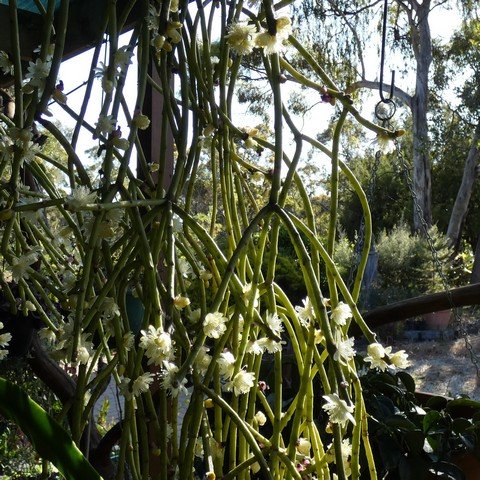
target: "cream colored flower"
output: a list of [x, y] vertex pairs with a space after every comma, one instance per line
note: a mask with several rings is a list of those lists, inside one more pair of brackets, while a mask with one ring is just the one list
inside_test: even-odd
[[13, 75], [14, 69], [13, 63], [9, 60], [8, 54], [4, 51], [0, 50], [0, 70], [2, 70], [3, 74], [6, 75]]
[[170, 360], [173, 355], [173, 343], [170, 335], [161, 328], [156, 328], [152, 325], [149, 325], [148, 330], [141, 330], [142, 335], [140, 339], [139, 346], [145, 350], [145, 354], [149, 359], [148, 364], [162, 365], [165, 360]]
[[220, 357], [216, 360], [219, 367], [219, 374], [223, 379], [228, 380], [233, 376], [235, 363], [235, 358], [230, 351], [225, 351], [220, 354]]
[[408, 355], [405, 351], [406, 350], [401, 350], [389, 356], [390, 361], [391, 363], [390, 367], [394, 367], [400, 369], [404, 369], [408, 367], [409, 366]]
[[34, 87], [43, 88], [45, 83], [45, 80], [48, 76], [50, 71], [51, 65], [51, 61], [44, 61], [39, 58], [34, 62], [30, 61], [27, 70], [26, 79], [30, 85]]
[[258, 411], [254, 416], [254, 418], [259, 426], [261, 426], [265, 425], [267, 421], [267, 417], [265, 415], [262, 411]]
[[195, 365], [201, 375], [205, 375], [210, 365], [212, 359], [211, 355], [208, 354], [209, 348], [203, 345], [200, 349], [198, 354], [195, 360]]
[[[243, 299], [245, 303], [247, 307], [252, 298], [252, 291], [253, 287], [252, 283], [248, 283], [242, 287]], [[253, 300], [253, 307], [256, 308], [258, 307], [258, 301], [260, 294], [258, 288], [256, 288]]]
[[338, 395], [335, 392], [334, 394], [324, 395], [323, 398], [328, 402], [321, 407], [328, 413], [329, 417], [330, 423], [337, 423], [343, 426], [350, 420], [355, 425], [355, 420], [352, 414], [354, 411], [354, 405], [348, 405], [344, 400], [340, 399]]
[[387, 154], [393, 153], [395, 150], [395, 144], [393, 140], [387, 135], [379, 134], [377, 134], [376, 140], [376, 144], [380, 152], [386, 155]]
[[77, 350], [77, 359], [78, 363], [86, 365], [88, 364], [93, 354], [93, 343], [87, 340], [89, 334], [80, 334]]
[[233, 391], [236, 396], [243, 394], [248, 393], [255, 383], [255, 374], [252, 372], [247, 372], [241, 369], [233, 378], [230, 382], [226, 383], [225, 386], [226, 391]]
[[339, 302], [337, 306], [333, 310], [331, 314], [331, 318], [334, 323], [339, 326], [345, 326], [347, 320], [352, 317], [352, 312], [349, 306], [343, 302]]
[[276, 20], [276, 34], [272, 35], [267, 31], [259, 33], [255, 38], [255, 45], [260, 48], [264, 49], [265, 54], [269, 55], [280, 52], [283, 48], [283, 43], [288, 37], [291, 34], [292, 30], [290, 18], [286, 16], [282, 16]]
[[180, 296], [182, 295], [178, 295], [173, 299], [173, 303], [175, 307], [177, 310], [181, 310], [187, 306], [190, 305], [190, 299], [186, 297]]
[[150, 120], [147, 115], [146, 115], [139, 113], [134, 116], [132, 123], [140, 130], [144, 130], [148, 128], [150, 124]]
[[315, 318], [315, 314], [313, 308], [313, 306], [308, 296], [302, 301], [304, 306], [296, 306], [295, 309], [300, 322], [303, 326], [307, 327], [310, 322]]
[[296, 447], [297, 451], [302, 455], [307, 456], [309, 456], [311, 451], [311, 443], [308, 439], [301, 437], [300, 437], [297, 442]]
[[162, 380], [162, 387], [174, 398], [178, 396], [181, 391], [186, 395], [188, 395], [188, 392], [185, 386], [187, 382], [186, 377], [180, 380], [175, 377], [179, 369], [178, 366], [173, 363], [167, 361], [163, 363]]
[[73, 210], [78, 209], [82, 207], [87, 204], [95, 202], [97, 196], [97, 192], [92, 192], [85, 186], [79, 186], [72, 190], [71, 195], [67, 196], [66, 201], [67, 205]]
[[384, 348], [380, 343], [375, 342], [367, 346], [367, 355], [364, 359], [365, 362], [370, 363], [370, 368], [379, 368], [382, 372], [389, 366], [385, 359], [387, 354], [391, 351], [391, 347]]
[[131, 59], [133, 56], [133, 52], [129, 50], [129, 46], [123, 46], [116, 51], [114, 55], [114, 65], [118, 70], [122, 71], [129, 65], [133, 63]]
[[349, 361], [353, 359], [356, 352], [353, 347], [354, 343], [354, 338], [352, 337], [341, 341], [337, 343], [337, 347], [336, 351], [334, 355], [334, 360], [339, 362], [344, 365], [347, 365]]
[[221, 312], [214, 312], [206, 315], [203, 324], [203, 330], [206, 336], [217, 339], [226, 331], [226, 324], [228, 320]]
[[12, 257], [12, 260], [10, 261], [11, 267], [11, 272], [13, 280], [18, 283], [20, 279], [29, 279], [29, 270], [30, 266], [36, 262], [40, 253], [37, 249], [32, 249], [31, 251], [25, 254], [18, 257]]
[[240, 22], [237, 23], [233, 23], [228, 30], [229, 32], [226, 36], [227, 42], [234, 51], [240, 55], [249, 54], [252, 52], [254, 45], [254, 40], [256, 33], [256, 26]]
[[132, 393], [134, 397], [136, 397], [148, 391], [152, 382], [153, 382], [154, 378], [153, 374], [148, 372], [141, 375], [134, 380], [132, 386]]
[[274, 335], [280, 336], [284, 329], [282, 321], [280, 317], [276, 314], [267, 313], [266, 320], [266, 322], [269, 327]]

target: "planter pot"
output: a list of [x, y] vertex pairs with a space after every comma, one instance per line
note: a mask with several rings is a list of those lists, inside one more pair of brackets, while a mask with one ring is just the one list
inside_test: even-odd
[[434, 312], [426, 314], [424, 316], [425, 323], [428, 329], [437, 330], [445, 330], [449, 326], [451, 319], [452, 314], [451, 310], [441, 310], [443, 311]]

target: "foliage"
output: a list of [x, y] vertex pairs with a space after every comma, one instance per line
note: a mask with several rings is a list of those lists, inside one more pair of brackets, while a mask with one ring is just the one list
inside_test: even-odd
[[381, 478], [428, 478], [428, 474], [447, 475], [453, 479], [465, 479], [464, 472], [454, 463], [457, 457], [464, 454], [476, 454], [479, 448], [480, 432], [478, 421], [480, 410], [480, 403], [464, 398], [447, 401], [440, 397], [432, 397], [422, 404], [415, 393], [415, 384], [413, 379], [407, 372], [376, 372], [372, 371], [362, 378], [367, 411], [370, 416], [370, 433], [377, 462], [378, 473]]
[[[83, 468], [85, 478], [98, 476], [145, 478], [269, 478], [360, 478], [360, 460], [374, 473], [376, 461], [369, 440], [364, 398], [355, 361], [354, 338], [348, 337], [349, 324], [356, 321], [372, 350], [368, 355], [373, 369], [403, 370], [406, 354], [381, 347], [357, 308], [372, 232], [368, 199], [355, 176], [341, 160], [340, 145], [350, 142], [345, 120], [351, 118], [387, 148], [403, 133], [364, 118], [350, 96], [337, 86], [347, 81], [338, 62], [316, 60], [310, 45], [297, 40], [288, 15], [268, 0], [257, 6], [232, 1], [192, 9], [186, 2], [151, 3], [139, 16], [126, 44], [120, 38], [133, 3], [105, 2], [105, 31], [100, 32], [97, 54], [108, 37], [106, 61], [93, 64], [84, 99], [85, 105], [96, 103], [89, 91], [97, 81], [102, 89], [94, 123], [73, 112], [74, 132], [85, 129], [97, 138], [99, 169], [79, 155], [77, 143], [46, 118], [46, 109], [52, 98], [61, 105], [68, 100], [57, 77], [65, 39], [70, 1], [61, 1], [55, 32], [52, 28], [53, 7], [43, 17], [41, 48], [23, 69], [20, 38], [12, 39], [11, 52], [0, 52], [3, 68], [13, 73], [16, 115], [0, 117], [1, 285], [18, 325], [34, 311], [42, 327], [35, 335], [43, 349], [31, 349], [32, 361], [42, 365], [45, 385], [62, 392], [62, 407], [67, 410], [71, 438], [16, 387], [0, 381], [0, 407], [29, 435], [40, 456], [53, 461], [72, 479]], [[334, 259], [337, 240], [340, 169], [360, 202], [365, 224], [362, 249], [350, 289], [341, 278]], [[300, 84], [334, 112], [329, 146], [303, 133], [297, 122], [298, 102], [285, 103], [287, 86]], [[252, 79], [263, 74], [273, 123], [244, 127], [234, 109], [247, 71]], [[123, 417], [102, 436], [90, 423], [93, 406], [112, 378], [123, 399]], [[301, 160], [323, 154], [330, 161], [329, 196], [321, 192], [314, 164], [300, 172]], [[67, 157], [66, 167], [37, 141], [37, 123], [55, 137]], [[125, 77], [133, 70], [138, 86], [132, 108], [124, 99]], [[153, 97], [163, 94], [158, 118], [146, 99], [147, 84]], [[6, 356], [11, 336], [0, 325], [0, 356]], [[94, 475], [76, 447], [82, 447], [97, 471]], [[151, 127], [153, 148], [141, 132]], [[9, 2], [11, 17], [17, 18], [16, 2]], [[138, 176], [130, 162], [136, 152]], [[121, 109], [128, 121], [120, 127]], [[55, 172], [65, 175], [66, 189]], [[115, 448], [116, 464], [110, 461]]]
[[101, 478], [84, 457], [67, 432], [19, 387], [4, 379], [0, 379], [0, 413], [17, 424], [28, 438], [41, 458], [52, 462], [65, 477], [73, 480], [88, 479], [94, 480]]
[[[363, 293], [362, 303], [364, 307], [371, 308], [414, 297], [423, 294], [445, 290], [444, 275], [449, 287], [454, 284], [456, 275], [451, 258], [451, 249], [448, 248], [446, 239], [434, 226], [429, 232], [431, 243], [423, 236], [413, 234], [405, 223], [394, 226], [390, 231], [384, 230], [378, 236], [375, 243], [375, 250], [378, 257], [378, 264], [373, 282]], [[350, 242], [344, 235], [340, 240], [337, 249], [336, 260], [340, 267], [340, 271], [346, 281], [355, 269], [358, 261], [355, 257], [354, 252], [355, 245]], [[438, 260], [438, 266], [436, 261], [435, 256]]]

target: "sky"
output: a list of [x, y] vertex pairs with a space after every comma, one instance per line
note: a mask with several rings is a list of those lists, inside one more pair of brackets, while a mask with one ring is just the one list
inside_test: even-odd
[[[84, 53], [64, 62], [60, 69], [59, 77], [65, 84], [65, 94], [76, 88], [88, 79], [93, 51], [92, 49]], [[460, 14], [454, 10], [446, 11], [441, 6], [431, 12], [430, 22], [432, 37], [440, 39], [446, 43], [453, 32], [460, 24]], [[332, 112], [331, 105], [319, 103], [304, 119], [297, 118], [297, 125], [302, 128], [303, 132], [313, 136], [325, 129]], [[93, 126], [97, 121], [102, 101], [102, 91], [99, 80], [96, 80], [85, 119]], [[131, 106], [134, 102], [136, 95], [136, 67], [135, 63], [130, 66], [125, 89], [127, 101]], [[240, 127], [245, 126], [253, 127], [259, 121], [246, 114], [246, 106], [236, 105], [235, 110], [235, 120]], [[380, 66], [377, 52], [373, 52], [366, 57], [367, 73], [370, 79], [377, 79]], [[52, 104], [50, 109], [55, 119], [65, 126], [73, 128], [74, 122], [68, 114], [58, 105]], [[92, 138], [91, 134], [82, 129], [82, 133], [79, 140], [78, 153], [81, 158], [84, 151], [98, 144]], [[68, 95], [68, 106], [78, 112], [82, 104], [85, 86]], [[362, 105], [362, 112], [365, 116], [370, 117], [378, 100], [376, 93], [372, 93], [369, 100]], [[412, 77], [408, 75], [402, 79], [401, 73], [396, 74], [396, 85], [400, 88], [411, 91]], [[128, 130], [128, 126], [124, 117], [120, 115], [118, 122], [126, 137]], [[119, 46], [128, 43], [130, 33], [122, 35]], [[390, 82], [390, 66], [386, 62], [385, 69], [386, 82]], [[395, 55], [395, 51], [389, 51], [387, 45], [387, 58]], [[99, 58], [106, 56], [104, 51]], [[86, 154], [83, 159], [88, 163]], [[288, 90], [288, 83], [283, 87]]]

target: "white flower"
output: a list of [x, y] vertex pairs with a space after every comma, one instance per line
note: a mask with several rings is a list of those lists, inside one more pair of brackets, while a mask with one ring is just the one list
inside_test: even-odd
[[188, 391], [185, 385], [187, 382], [186, 378], [179, 380], [175, 378], [177, 373], [179, 369], [178, 366], [173, 363], [165, 361], [163, 364], [164, 369], [162, 373], [163, 378], [162, 381], [162, 387], [173, 397], [177, 397], [181, 391], [186, 395], [188, 395]]
[[39, 254], [39, 250], [34, 249], [29, 252], [25, 254], [18, 257], [12, 257], [11, 263], [11, 271], [13, 280], [18, 283], [20, 279], [29, 279], [29, 267], [37, 261]]
[[230, 379], [233, 376], [235, 363], [235, 358], [230, 351], [226, 351], [221, 353], [219, 358], [217, 359], [217, 363], [219, 367], [219, 372], [222, 377], [226, 380]]
[[301, 324], [306, 327], [315, 317], [313, 306], [310, 301], [308, 295], [303, 301], [303, 307], [299, 306], [294, 307], [297, 315]]
[[385, 360], [387, 354], [391, 351], [391, 347], [384, 348], [380, 343], [375, 342], [367, 346], [367, 351], [368, 355], [364, 359], [365, 362], [370, 363], [370, 368], [379, 368], [382, 372], [389, 366]]
[[356, 352], [353, 347], [354, 343], [354, 339], [355, 338], [351, 337], [337, 343], [337, 349], [334, 355], [334, 360], [339, 362], [344, 365], [347, 365], [350, 360], [352, 360]]
[[278, 342], [274, 340], [267, 337], [264, 337], [260, 339], [255, 343], [258, 343], [263, 351], [266, 351], [271, 354], [282, 351], [282, 342]]
[[133, 117], [132, 122], [139, 130], [144, 130], [148, 128], [150, 124], [150, 120], [147, 115], [145, 115], [141, 113], [138, 113]]
[[394, 152], [395, 150], [395, 144], [393, 140], [388, 136], [387, 135], [377, 134], [376, 141], [377, 146], [379, 151], [384, 154], [389, 154]]
[[2, 71], [4, 75], [13, 75], [14, 69], [13, 63], [10, 61], [8, 56], [6, 52], [0, 50], [0, 68]]
[[141, 375], [134, 380], [132, 386], [132, 393], [134, 397], [136, 397], [149, 390], [150, 386], [154, 379], [154, 375], [148, 372]]
[[67, 204], [74, 210], [80, 208], [89, 203], [95, 202], [97, 196], [96, 192], [92, 192], [85, 186], [79, 186], [72, 190], [71, 194], [66, 199]]
[[254, 418], [259, 426], [263, 426], [267, 422], [267, 418], [263, 412], [262, 411], [258, 411], [254, 416]]
[[114, 55], [114, 61], [115, 67], [122, 71], [129, 65], [132, 64], [132, 60], [133, 52], [129, 50], [129, 46], [123, 46], [116, 51]]
[[[3, 349], [4, 350], [0, 350], [0, 353], [5, 351], [5, 355], [0, 358], [4, 358], [8, 352], [8, 351], [4, 349], [4, 347], [8, 347], [9, 342], [11, 341], [12, 337], [10, 333], [6, 332], [7, 333], [0, 334], [0, 345]], [[4, 324], [0, 321], [0, 330], [4, 329]]]
[[301, 455], [308, 456], [310, 455], [311, 447], [311, 443], [308, 439], [301, 437], [297, 440], [296, 447], [297, 450]]
[[343, 302], [339, 302], [337, 306], [336, 306], [331, 313], [331, 318], [334, 323], [339, 326], [345, 326], [347, 320], [352, 317], [352, 312], [349, 306]]
[[[252, 297], [252, 290], [253, 286], [252, 283], [248, 283], [242, 287], [243, 299], [246, 306], [248, 306], [250, 301]], [[258, 301], [260, 294], [258, 288], [256, 288], [253, 300], [253, 307], [256, 308], [258, 307]]]
[[171, 359], [173, 351], [171, 336], [161, 328], [156, 329], [153, 325], [149, 325], [148, 331], [142, 330], [141, 333], [142, 335], [140, 339], [139, 346], [145, 350], [145, 354], [149, 359], [148, 364], [162, 365], [164, 361]]
[[276, 20], [276, 28], [277, 30], [276, 35], [281, 38], [283, 39], [287, 39], [292, 32], [291, 19], [287, 16], [282, 16], [277, 19]]
[[95, 130], [97, 134], [101, 134], [105, 136], [113, 132], [117, 121], [112, 115], [100, 115], [96, 124], [96, 128]]
[[276, 314], [267, 313], [266, 320], [267, 323], [269, 327], [274, 335], [280, 336], [284, 329], [282, 321], [278, 315]]
[[325, 337], [324, 336], [323, 331], [322, 333], [321, 329], [315, 329], [314, 338], [314, 342], [315, 344], [319, 344], [323, 342]]
[[391, 363], [390, 368], [395, 368], [404, 369], [409, 366], [408, 356], [409, 355], [405, 353], [405, 350], [401, 350], [389, 356], [389, 358]]
[[228, 320], [221, 312], [214, 312], [206, 315], [203, 324], [203, 330], [206, 336], [217, 339], [227, 330], [226, 324]]
[[350, 406], [335, 393], [334, 394], [324, 395], [323, 398], [328, 402], [321, 407], [328, 413], [329, 417], [330, 423], [337, 423], [343, 426], [350, 420], [355, 425], [355, 420], [352, 414], [354, 410], [354, 406]]
[[182, 295], [178, 295], [173, 299], [173, 303], [175, 307], [177, 310], [181, 310], [190, 304], [190, 300], [186, 297], [180, 296]]
[[256, 46], [264, 49], [265, 54], [270, 55], [281, 51], [283, 47], [283, 41], [288, 38], [292, 31], [290, 17], [282, 16], [276, 20], [276, 34], [272, 35], [267, 31], [259, 33], [255, 38], [255, 44]]
[[77, 361], [81, 364], [88, 364], [92, 356], [93, 346], [92, 342], [87, 340], [88, 334], [81, 334], [78, 344], [77, 351]]
[[248, 346], [247, 349], [247, 353], [249, 353], [255, 355], [259, 355], [263, 354], [264, 350], [263, 346], [258, 342], [260, 341], [251, 341]]
[[242, 22], [233, 23], [228, 30], [229, 32], [226, 36], [227, 42], [234, 51], [240, 55], [247, 54], [251, 53], [253, 49], [254, 45], [254, 39], [256, 32], [256, 27]]
[[30, 61], [27, 71], [26, 79], [29, 83], [32, 86], [40, 88], [43, 88], [45, 80], [48, 76], [50, 71], [51, 65], [51, 61], [44, 61], [39, 58], [34, 62]]
[[195, 365], [201, 375], [204, 375], [207, 371], [212, 359], [211, 355], [208, 354], [209, 348], [205, 346], [202, 346], [195, 360]]
[[148, 7], [148, 13], [146, 17], [146, 21], [147, 27], [150, 30], [158, 30], [159, 26], [159, 13], [156, 8], [155, 5], [150, 3]]
[[238, 396], [242, 394], [248, 393], [250, 389], [254, 386], [255, 382], [255, 374], [252, 372], [247, 372], [241, 369], [233, 378], [233, 380], [225, 384], [226, 391], [232, 391], [233, 389], [235, 395]]
[[112, 318], [116, 316], [120, 316], [120, 311], [118, 306], [114, 299], [111, 297], [105, 297], [100, 307], [100, 313], [103, 317], [108, 318]]
[[56, 335], [54, 331], [47, 327], [44, 327], [38, 331], [38, 334], [39, 338], [50, 344], [54, 343], [56, 340]]
[[36, 156], [40, 151], [40, 147], [36, 144], [30, 141], [24, 144], [22, 151], [22, 155], [21, 164], [26, 163], [30, 163], [34, 160]]

